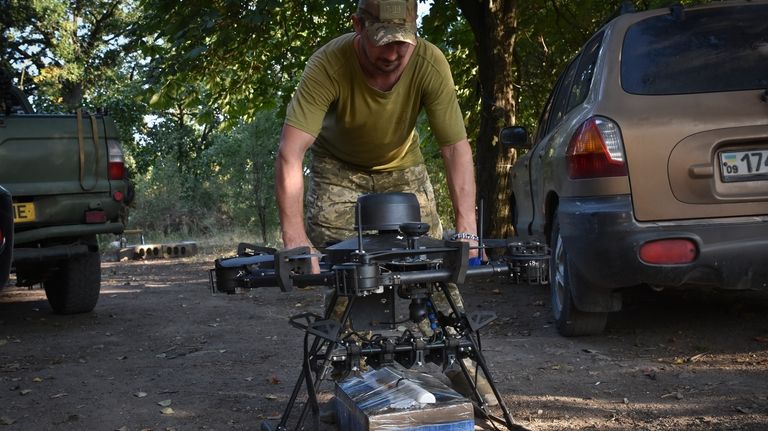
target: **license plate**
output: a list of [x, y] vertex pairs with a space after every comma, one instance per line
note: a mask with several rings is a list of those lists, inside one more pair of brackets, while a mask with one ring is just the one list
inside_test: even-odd
[[720, 165], [723, 181], [727, 182], [740, 181], [768, 180], [768, 150], [748, 150], [746, 151], [724, 151], [719, 153]]
[[19, 223], [30, 222], [35, 221], [36, 215], [34, 203], [13, 203], [14, 215], [14, 223]]

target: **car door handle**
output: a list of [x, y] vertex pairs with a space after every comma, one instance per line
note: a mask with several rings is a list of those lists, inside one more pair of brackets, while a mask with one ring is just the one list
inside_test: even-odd
[[697, 164], [689, 166], [688, 173], [691, 178], [709, 178], [714, 176], [714, 169], [712, 164]]

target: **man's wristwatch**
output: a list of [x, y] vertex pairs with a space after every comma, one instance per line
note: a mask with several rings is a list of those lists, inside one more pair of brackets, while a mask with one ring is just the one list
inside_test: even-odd
[[477, 235], [466, 232], [461, 232], [455, 234], [450, 237], [450, 240], [454, 241], [459, 240], [469, 240], [477, 242], [479, 242], [479, 238]]

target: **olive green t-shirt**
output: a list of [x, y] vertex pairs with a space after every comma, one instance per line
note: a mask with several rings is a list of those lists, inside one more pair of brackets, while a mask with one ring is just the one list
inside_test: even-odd
[[431, 129], [440, 146], [452, 145], [465, 138], [466, 133], [449, 66], [443, 54], [437, 47], [420, 38], [401, 77], [392, 90], [383, 93], [367, 84], [355, 53], [353, 41], [355, 34], [346, 34], [331, 41], [315, 53], [307, 63], [299, 85], [288, 107], [285, 123], [317, 137], [312, 151], [324, 155], [329, 155], [360, 169], [372, 171], [386, 171], [403, 169], [424, 163], [414, 125], [422, 108], [426, 110]]

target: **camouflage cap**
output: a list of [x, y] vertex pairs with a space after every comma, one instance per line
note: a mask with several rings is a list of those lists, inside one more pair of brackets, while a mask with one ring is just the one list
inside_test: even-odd
[[366, 19], [366, 30], [371, 38], [379, 46], [394, 42], [405, 42], [415, 45], [416, 41], [417, 0], [359, 0], [358, 11]]

